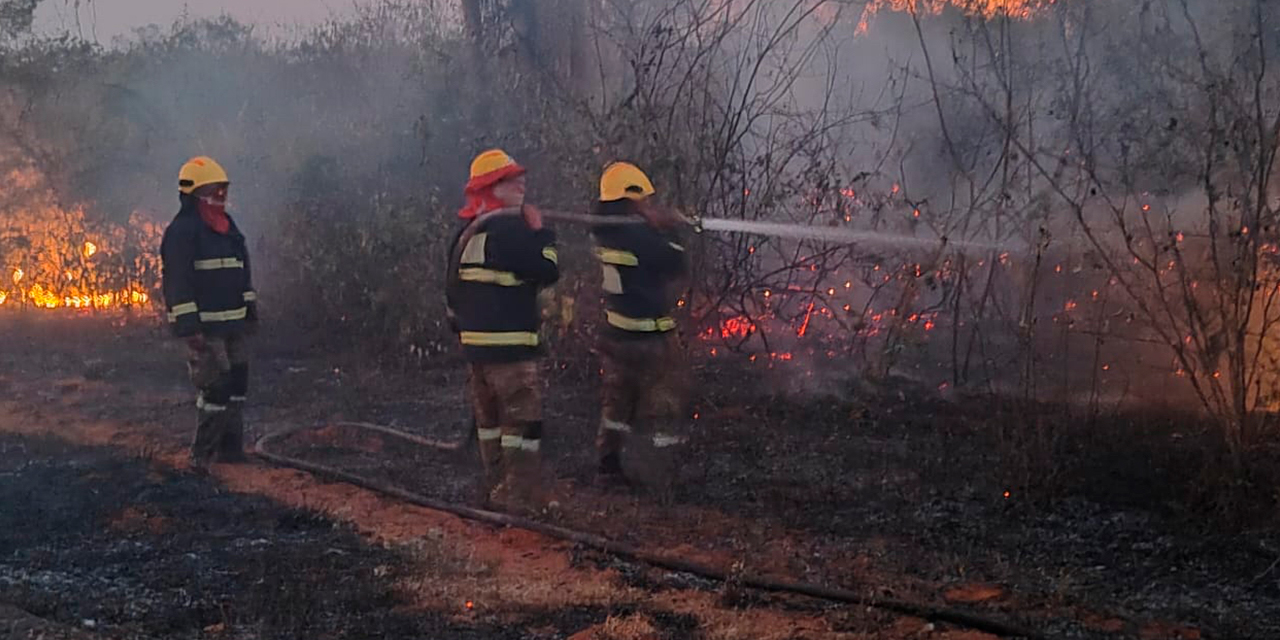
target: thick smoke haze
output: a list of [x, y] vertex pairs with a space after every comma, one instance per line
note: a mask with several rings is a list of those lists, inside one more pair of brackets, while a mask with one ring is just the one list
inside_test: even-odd
[[90, 40], [105, 43], [133, 35], [136, 30], [154, 26], [166, 29], [180, 20], [194, 20], [215, 18], [224, 14], [246, 24], [253, 25], [269, 33], [285, 34], [315, 26], [327, 20], [348, 17], [354, 14], [352, 0], [207, 0], [200, 2], [185, 2], [181, 0], [46, 0], [36, 12], [35, 31], [43, 34], [73, 33]]
[[[955, 8], [921, 17], [883, 10], [861, 31], [859, 2], [797, 20], [808, 3], [548, 0], [536, 3], [481, 3], [506, 8], [479, 21], [478, 40], [460, 29], [453, 3], [377, 2], [354, 6], [210, 3], [183, 19], [176, 4], [150, 15], [141, 4], [120, 5], [48, 2], [41, 7], [40, 29], [72, 28], [98, 44], [26, 48], [11, 79], [14, 115], [7, 124], [65, 198], [118, 221], [141, 209], [162, 220], [174, 209], [173, 172], [191, 154], [213, 154], [229, 167], [238, 217], [275, 263], [262, 272], [285, 292], [320, 302], [335, 325], [351, 321], [398, 349], [445, 342], [431, 285], [457, 208], [468, 161], [480, 149], [502, 145], [531, 167], [530, 192], [541, 204], [585, 211], [601, 165], [622, 157], [647, 166], [668, 202], [699, 215], [815, 224], [1007, 245], [1012, 255], [965, 256], [953, 251], [905, 252], [731, 236], [704, 237], [699, 252], [698, 330], [718, 341], [725, 321], [748, 318], [760, 326], [745, 347], [872, 373], [912, 375], [934, 387], [950, 384], [1068, 398], [1149, 389], [1149, 395], [1225, 407], [1231, 394], [1229, 343], [1264, 335], [1275, 308], [1242, 296], [1274, 275], [1249, 269], [1273, 241], [1257, 237], [1275, 203], [1258, 195], [1274, 168], [1262, 122], [1275, 114], [1277, 33], [1273, 5], [1248, 2], [1059, 2], [1028, 20], [970, 17]], [[565, 252], [578, 330], [592, 309], [591, 271]], [[1252, 403], [1280, 375], [1250, 377]], [[282, 36], [259, 28], [281, 22], [311, 25]], [[1202, 393], [1186, 389], [1192, 379], [1219, 389]], [[1201, 295], [1231, 291], [1211, 307]], [[159, 26], [114, 38], [149, 21]], [[84, 29], [96, 10], [97, 37]], [[577, 6], [583, 24], [562, 18]]]

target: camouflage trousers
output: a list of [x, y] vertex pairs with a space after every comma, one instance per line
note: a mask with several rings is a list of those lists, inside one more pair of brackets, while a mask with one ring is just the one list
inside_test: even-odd
[[537, 482], [540, 471], [540, 456], [542, 433], [542, 391], [537, 360], [500, 363], [470, 363], [468, 389], [486, 481], [486, 490], [495, 490], [501, 484], [528, 488]]
[[191, 457], [194, 462], [201, 464], [214, 460], [233, 462], [244, 460], [243, 441], [243, 412], [248, 389], [248, 351], [246, 338], [240, 335], [230, 336], [208, 336], [201, 348], [188, 348], [188, 369], [191, 380], [198, 390], [197, 405], [197, 429], [191, 448]]
[[598, 347], [602, 374], [601, 418], [597, 441], [601, 473], [616, 474], [623, 472], [623, 452], [637, 468], [627, 475], [637, 475], [641, 480], [662, 484], [670, 480], [675, 448], [687, 442], [687, 397], [691, 382], [683, 348], [674, 331], [660, 338], [630, 339], [604, 339]]

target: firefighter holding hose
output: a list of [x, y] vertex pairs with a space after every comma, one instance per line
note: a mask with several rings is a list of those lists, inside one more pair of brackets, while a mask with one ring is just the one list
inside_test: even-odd
[[202, 468], [212, 461], [237, 463], [246, 461], [243, 446], [243, 410], [248, 389], [248, 357], [246, 337], [257, 324], [257, 295], [252, 285], [249, 256], [244, 237], [226, 210], [229, 179], [224, 169], [210, 157], [194, 157], [182, 166], [179, 175], [180, 210], [164, 232], [161, 250], [163, 269], [163, 292], [173, 333], [187, 342], [189, 375], [197, 390], [197, 427], [190, 454], [192, 465]]
[[656, 206], [651, 199], [656, 190], [647, 175], [635, 165], [622, 162], [610, 164], [601, 175], [597, 215], [635, 217], [638, 224], [604, 224], [593, 226], [592, 233], [603, 275], [602, 288], [606, 298], [605, 325], [597, 347], [602, 369], [602, 414], [597, 439], [599, 461], [598, 476], [606, 485], [634, 480], [662, 489], [668, 488], [674, 471], [674, 448], [686, 442], [682, 425], [686, 414], [687, 367], [672, 314], [678, 295], [676, 284], [687, 271], [684, 250], [676, 234], [681, 218]]
[[541, 489], [542, 391], [539, 376], [539, 291], [560, 279], [554, 233], [544, 227], [539, 209], [525, 203], [525, 170], [503, 151], [493, 148], [474, 158], [465, 192], [466, 204], [458, 213], [464, 224], [453, 243], [447, 291], [449, 314], [468, 363], [468, 389], [484, 472], [486, 501], [518, 508], [532, 507], [544, 498]]

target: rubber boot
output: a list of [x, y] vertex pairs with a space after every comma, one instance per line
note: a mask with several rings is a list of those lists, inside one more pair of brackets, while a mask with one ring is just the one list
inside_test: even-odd
[[505, 461], [503, 448], [500, 439], [478, 440], [478, 446], [483, 475], [480, 490], [481, 502], [487, 502], [492, 493], [503, 480], [506, 472], [504, 465]]
[[676, 471], [675, 448], [662, 436], [655, 437], [636, 437], [629, 440], [624, 459], [626, 476], [652, 493], [661, 501], [668, 502], [673, 491]]
[[596, 472], [595, 483], [599, 486], [605, 488], [629, 486], [629, 482], [623, 471], [621, 455], [619, 451], [613, 451], [600, 456]]
[[[546, 483], [542, 475], [541, 453], [538, 448], [529, 448], [530, 441], [526, 440], [525, 445], [516, 457], [514, 476], [517, 480], [516, 489], [513, 493], [514, 502], [513, 506], [529, 516], [543, 512], [551, 501]], [[540, 441], [534, 440], [535, 446], [539, 445]]]
[[549, 500], [541, 474], [541, 451], [522, 447], [521, 449], [509, 449], [504, 453], [506, 472], [504, 479], [491, 495], [492, 502], [509, 512], [521, 515], [534, 515], [540, 513], [547, 504]]
[[488, 503], [494, 507], [506, 509], [512, 507], [517, 501], [517, 494], [521, 491], [520, 472], [522, 437], [508, 432], [502, 436], [499, 453], [499, 463], [495, 469], [495, 477], [500, 478], [490, 491], [488, 495]]
[[221, 462], [235, 464], [241, 464], [249, 461], [244, 451], [244, 422], [243, 417], [244, 401], [232, 401], [229, 405], [224, 417], [225, 423], [221, 436], [217, 459]]
[[198, 416], [196, 432], [190, 451], [190, 461], [193, 467], [200, 469], [205, 468], [218, 454], [223, 431], [223, 421], [226, 410], [222, 405], [211, 405], [201, 400], [198, 405]]
[[602, 423], [597, 435], [596, 442], [598, 457], [598, 463], [596, 473], [596, 483], [603, 486], [615, 486], [626, 483], [621, 462], [621, 454], [626, 439], [623, 431], [605, 428]]

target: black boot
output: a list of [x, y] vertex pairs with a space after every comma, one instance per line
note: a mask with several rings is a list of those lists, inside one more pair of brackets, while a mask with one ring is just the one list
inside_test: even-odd
[[615, 451], [603, 455], [599, 460], [597, 468], [595, 481], [599, 486], [607, 488], [614, 487], [624, 487], [630, 485], [623, 471], [620, 454]]
[[223, 420], [225, 409], [222, 405], [210, 404], [202, 400], [199, 404], [197, 428], [190, 450], [190, 462], [193, 468], [204, 469], [219, 453], [223, 431]]
[[231, 399], [223, 416], [224, 424], [219, 444], [217, 458], [219, 462], [237, 464], [249, 461], [244, 451], [244, 401], [240, 399]]

